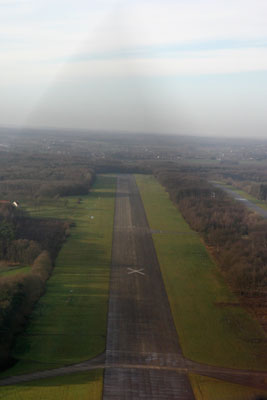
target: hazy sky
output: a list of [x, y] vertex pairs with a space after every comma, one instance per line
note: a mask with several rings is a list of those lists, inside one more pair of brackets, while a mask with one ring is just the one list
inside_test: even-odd
[[21, 125], [155, 132], [188, 134], [238, 136], [267, 136], [267, 0], [92, 0], [0, 0], [0, 125]]

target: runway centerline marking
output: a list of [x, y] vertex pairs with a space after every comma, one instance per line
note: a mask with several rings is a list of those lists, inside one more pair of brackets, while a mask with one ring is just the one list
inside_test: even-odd
[[141, 275], [145, 275], [145, 273], [141, 271], [143, 271], [143, 269], [139, 269], [127, 268], [128, 270], [128, 275], [132, 274], [137, 273]]

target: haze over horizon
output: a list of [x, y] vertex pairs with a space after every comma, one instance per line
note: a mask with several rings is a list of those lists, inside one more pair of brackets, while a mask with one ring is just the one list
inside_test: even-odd
[[172, 133], [208, 136], [260, 137], [267, 138], [267, 2], [263, 0], [226, 0], [222, 1], [200, 0], [146, 0], [124, 1], [106, 0], [92, 1], [76, 0], [75, 4], [70, 0], [0, 0], [0, 34], [2, 39], [0, 89], [0, 125], [75, 128], [116, 131]]

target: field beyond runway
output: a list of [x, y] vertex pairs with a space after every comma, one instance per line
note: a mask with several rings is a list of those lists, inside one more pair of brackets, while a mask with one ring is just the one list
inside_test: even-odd
[[[266, 361], [266, 341], [261, 329], [238, 304], [238, 300], [230, 293], [196, 233], [192, 231], [170, 201], [166, 192], [152, 176], [137, 176], [138, 187], [133, 176], [119, 175], [118, 181], [114, 227], [106, 356], [100, 357], [60, 368], [1, 379], [0, 398], [17, 399], [17, 394], [42, 398], [43, 392], [50, 393], [49, 385], [63, 385], [53, 392], [53, 399], [60, 400], [63, 392], [69, 400], [81, 389], [86, 396], [86, 380], [84, 372], [96, 369], [100, 372], [93, 373], [87, 387], [95, 391], [94, 399], [101, 400], [102, 370], [105, 370], [103, 400], [168, 399], [184, 399], [211, 400], [250, 400], [261, 396], [266, 397], [267, 382]], [[83, 384], [81, 388], [68, 385], [68, 378], [59, 378], [68, 374], [73, 385]], [[177, 336], [178, 330], [182, 351]], [[101, 187], [97, 191], [101, 198]], [[83, 235], [79, 235], [79, 240], [83, 240]], [[188, 373], [194, 394], [189, 383]], [[142, 203], [138, 186], [142, 195]]]

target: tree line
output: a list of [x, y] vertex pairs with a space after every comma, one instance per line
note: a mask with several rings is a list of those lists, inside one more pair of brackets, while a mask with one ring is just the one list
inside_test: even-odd
[[266, 169], [262, 166], [246, 166], [225, 167], [221, 166], [220, 168], [214, 169], [209, 171], [211, 179], [219, 179], [244, 191], [260, 200], [267, 201], [267, 173]]
[[223, 191], [214, 187], [206, 180], [195, 175], [190, 175], [172, 170], [159, 170], [154, 173], [156, 177], [169, 193], [172, 200], [179, 208], [183, 216], [192, 228], [201, 234], [206, 244], [210, 247], [217, 262], [228, 281], [241, 296], [255, 295], [264, 293], [267, 282], [267, 222], [231, 198]]
[[35, 304], [44, 292], [45, 288], [45, 284], [52, 270], [52, 261], [48, 251], [42, 251], [35, 260], [29, 273], [1, 277], [0, 282], [0, 364], [0, 368], [6, 367], [10, 361], [10, 350], [15, 337], [23, 328], [29, 315], [32, 311]]
[[10, 262], [14, 262], [31, 265], [31, 270], [26, 274], [19, 274], [0, 277], [0, 367], [6, 366], [10, 359], [10, 349], [13, 343], [16, 334], [22, 330], [28, 317], [32, 311], [35, 304], [44, 292], [46, 281], [50, 275], [55, 258], [61, 246], [68, 234], [69, 228], [69, 223], [51, 219], [46, 219], [30, 218], [20, 210], [7, 203], [0, 204], [0, 259]]
[[58, 157], [41, 154], [37, 157], [26, 158], [22, 155], [8, 154], [0, 161], [0, 199], [14, 200], [22, 198], [32, 198], [81, 195], [88, 194], [95, 178], [95, 174], [94, 169], [88, 166], [88, 162], [78, 160], [74, 157]]

